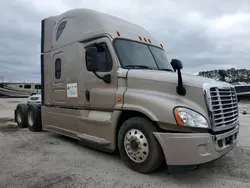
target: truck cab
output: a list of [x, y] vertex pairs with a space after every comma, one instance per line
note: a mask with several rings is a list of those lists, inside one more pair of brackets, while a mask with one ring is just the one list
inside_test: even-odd
[[163, 164], [172, 165], [189, 165], [200, 164], [214, 160], [224, 155], [234, 148], [238, 140], [239, 124], [239, 114], [236, 94], [233, 86], [225, 82], [221, 82], [206, 78], [182, 73], [182, 64], [180, 60], [174, 59], [170, 62], [167, 57], [163, 47], [149, 32], [137, 25], [116, 17], [89, 9], [73, 9], [56, 16], [52, 16], [42, 20], [41, 45], [41, 66], [42, 100], [41, 105], [37, 106], [30, 104], [27, 111], [27, 125], [31, 131], [48, 130], [74, 138], [91, 147], [109, 152], [119, 151], [122, 159], [129, 168], [142, 173], [149, 173], [157, 169]]

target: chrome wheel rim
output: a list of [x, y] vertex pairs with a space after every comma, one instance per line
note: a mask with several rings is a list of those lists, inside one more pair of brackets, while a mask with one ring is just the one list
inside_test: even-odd
[[28, 122], [31, 127], [34, 125], [34, 119], [33, 121], [32, 111], [29, 111], [28, 114]]
[[124, 147], [127, 154], [131, 160], [137, 163], [141, 163], [145, 161], [147, 159], [149, 151], [149, 147], [148, 142], [144, 134], [139, 130], [135, 129], [130, 129], [126, 134], [124, 138]]

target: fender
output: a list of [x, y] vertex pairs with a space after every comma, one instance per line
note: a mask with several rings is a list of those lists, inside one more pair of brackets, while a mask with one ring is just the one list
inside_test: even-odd
[[148, 90], [136, 89], [127, 89], [124, 96], [124, 102], [123, 109], [126, 110], [134, 110], [142, 113], [148, 116], [152, 121], [169, 124], [176, 125], [176, 121], [173, 113], [173, 109], [177, 106], [181, 106], [190, 108], [198, 112], [200, 112], [208, 121], [208, 117], [206, 115], [206, 108], [204, 107], [200, 104], [186, 97], [183, 97], [178, 95], [174, 95], [170, 93], [166, 93]]
[[159, 92], [153, 91], [148, 91], [137, 89], [127, 89], [124, 96], [124, 100], [123, 109], [126, 110], [134, 110], [142, 113], [148, 116], [152, 121], [159, 122], [166, 122], [166, 121], [171, 124], [175, 124], [175, 119], [173, 115], [173, 109], [176, 105], [176, 100], [172, 95], [165, 93], [164, 94]]

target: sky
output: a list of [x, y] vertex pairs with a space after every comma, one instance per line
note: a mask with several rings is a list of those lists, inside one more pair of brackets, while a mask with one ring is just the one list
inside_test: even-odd
[[112, 0], [90, 0], [92, 1], [79, 0], [0, 0], [0, 79], [18, 81], [40, 81], [40, 24], [41, 20], [47, 17], [59, 14], [70, 9], [77, 8], [86, 8], [96, 10], [116, 16], [139, 25], [149, 31], [159, 42], [163, 44], [168, 59], [175, 58], [180, 59], [183, 64], [183, 72], [195, 74], [201, 71], [219, 69], [238, 68], [245, 68], [250, 69], [250, 0], [211, 0], [207, 1], [193, 0], [159, 0], [155, 1], [149, 0], [128, 0], [124, 1]]

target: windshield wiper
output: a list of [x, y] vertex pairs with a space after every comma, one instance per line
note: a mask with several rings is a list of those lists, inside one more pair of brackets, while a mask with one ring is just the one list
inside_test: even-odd
[[161, 70], [174, 72], [173, 71], [172, 69], [166, 69], [162, 68], [164, 69], [158, 69]]
[[136, 68], [149, 69], [153, 69], [149, 67], [144, 65], [127, 65], [123, 67], [128, 68]]

